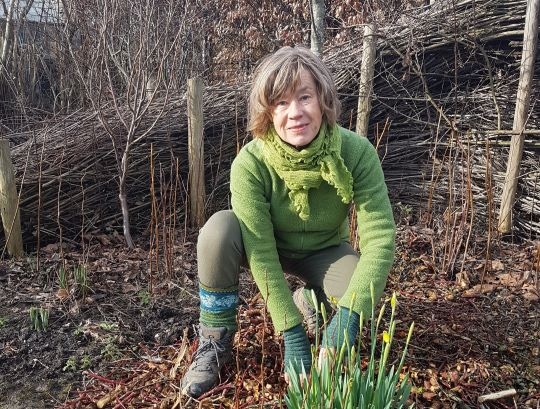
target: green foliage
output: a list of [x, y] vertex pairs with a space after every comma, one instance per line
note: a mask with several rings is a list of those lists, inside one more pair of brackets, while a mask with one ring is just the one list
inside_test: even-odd
[[31, 323], [34, 330], [38, 331], [46, 331], [48, 327], [49, 319], [49, 310], [45, 308], [41, 307], [31, 307], [29, 311]]
[[142, 306], [148, 306], [150, 302], [150, 294], [147, 290], [143, 289], [141, 289], [138, 293], [138, 295], [140, 302]]
[[60, 266], [57, 273], [58, 276], [59, 286], [61, 289], [68, 290], [68, 274], [64, 266]]
[[3, 328], [7, 323], [7, 319], [4, 317], [0, 316], [0, 328]]
[[100, 329], [111, 332], [118, 330], [118, 324], [116, 323], [105, 321], [98, 323]]
[[[295, 409], [330, 408], [335, 409], [356, 408], [377, 409], [404, 408], [411, 391], [411, 385], [407, 374], [400, 381], [400, 376], [414, 325], [410, 326], [405, 346], [399, 363], [397, 367], [393, 365], [388, 369], [388, 360], [396, 325], [395, 317], [396, 301], [395, 293], [390, 300], [391, 308], [391, 317], [387, 330], [380, 332], [380, 326], [386, 305], [385, 303], [376, 318], [373, 306], [370, 329], [370, 347], [369, 351], [362, 352], [361, 341], [356, 345], [345, 344], [340, 351], [325, 350], [322, 354], [318, 353], [318, 340], [313, 351], [313, 364], [309, 378], [303, 369], [302, 374], [295, 373], [292, 365], [288, 370], [290, 382], [285, 399], [288, 409]], [[368, 359], [367, 366], [362, 367], [362, 356]], [[322, 306], [323, 317], [326, 321], [324, 306]], [[361, 324], [364, 321], [361, 315]]]
[[90, 289], [89, 284], [87, 270], [85, 265], [79, 264], [74, 269], [74, 277], [78, 287], [81, 297], [84, 299], [88, 293], [89, 289]]
[[65, 291], [66, 298], [70, 293], [69, 291], [70, 287], [70, 280], [73, 288], [77, 290], [79, 296], [83, 299], [87, 296], [90, 290], [90, 286], [87, 269], [84, 264], [78, 264], [73, 268], [73, 272], [71, 275], [71, 270], [69, 270], [63, 265], [58, 268], [57, 272], [58, 284], [60, 289]]
[[88, 369], [90, 366], [92, 361], [91, 360], [90, 356], [84, 354], [78, 362], [77, 357], [72, 355], [67, 359], [66, 363], [63, 368], [63, 371], [76, 371], [79, 367], [81, 370]]
[[78, 325], [77, 325], [73, 332], [73, 333], [75, 336], [79, 336], [84, 334], [84, 329], [82, 325], [80, 324]]
[[108, 337], [106, 344], [104, 346], [101, 351], [101, 356], [107, 361], [113, 361], [121, 357], [121, 352], [117, 345], [116, 346], [115, 341], [113, 337]]
[[406, 224], [410, 224], [413, 217], [414, 210], [412, 206], [407, 204], [403, 204], [402, 202], [398, 202], [395, 206], [396, 213], [400, 222]]
[[106, 331], [110, 333], [103, 336], [104, 345], [100, 352], [100, 354], [105, 360], [109, 361], [113, 361], [117, 359], [122, 355], [117, 343], [118, 338], [115, 334], [119, 328], [117, 323], [109, 322], [105, 321], [98, 324], [99, 328]]
[[84, 370], [90, 367], [92, 361], [90, 356], [87, 355], [83, 355], [80, 361], [80, 368]]
[[67, 360], [65, 366], [63, 367], [63, 371], [76, 371], [77, 367], [76, 357], [74, 356], [70, 356]]

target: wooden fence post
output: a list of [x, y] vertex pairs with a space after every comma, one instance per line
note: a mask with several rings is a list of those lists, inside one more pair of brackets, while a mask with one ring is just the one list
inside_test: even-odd
[[193, 78], [188, 80], [187, 102], [188, 114], [188, 144], [189, 166], [190, 223], [192, 227], [202, 227], [205, 221], [205, 201], [206, 197], [205, 190], [204, 147], [203, 98], [204, 85], [201, 78]]
[[325, 40], [325, 30], [326, 26], [325, 21], [325, 16], [326, 12], [324, 0], [310, 0], [311, 22], [311, 50], [315, 55], [321, 56], [322, 54], [323, 45]]
[[510, 232], [513, 224], [512, 217], [512, 209], [517, 189], [520, 165], [523, 150], [524, 140], [524, 136], [523, 132], [526, 124], [530, 101], [531, 88], [534, 71], [535, 55], [537, 42], [539, 18], [540, 6], [540, 0], [528, 0], [525, 22], [522, 57], [513, 126], [513, 130], [517, 132], [512, 135], [511, 143], [504, 185], [501, 200], [501, 205], [498, 223], [498, 230], [502, 233], [506, 233]]
[[23, 255], [23, 247], [20, 218], [18, 206], [18, 198], [14, 174], [14, 170], [10, 154], [9, 141], [4, 139], [0, 141], [0, 212], [7, 244], [8, 253], [12, 256], [19, 257]]
[[367, 136], [371, 106], [371, 101], [373, 86], [373, 80], [376, 49], [376, 26], [374, 22], [366, 25], [364, 29], [360, 82], [359, 89], [359, 95], [357, 112], [356, 133], [362, 136]]

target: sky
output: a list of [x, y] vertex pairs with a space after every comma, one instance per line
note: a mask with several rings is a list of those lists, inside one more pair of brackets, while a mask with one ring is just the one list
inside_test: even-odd
[[[32, 7], [27, 17], [28, 20], [37, 21], [41, 21], [54, 22], [58, 17], [58, 10], [60, 6], [60, 0], [34, 0]], [[24, 9], [26, 5], [28, 0], [19, 0], [18, 14], [17, 12], [17, 8], [14, 17], [18, 16], [20, 12]], [[0, 0], [8, 7], [13, 0]], [[3, 7], [0, 7], [0, 18], [5, 18]], [[15, 4], [18, 2], [15, 0]]]

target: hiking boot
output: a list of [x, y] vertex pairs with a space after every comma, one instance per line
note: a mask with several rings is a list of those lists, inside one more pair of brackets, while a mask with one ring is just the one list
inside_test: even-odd
[[197, 398], [209, 390], [217, 384], [220, 377], [220, 371], [223, 366], [232, 359], [232, 346], [234, 333], [225, 327], [212, 328], [199, 324], [199, 344], [194, 356], [191, 364], [184, 376], [181, 382], [181, 387], [182, 393]]
[[[308, 300], [306, 296], [304, 287], [299, 287], [293, 294], [293, 300], [297, 307], [303, 315], [306, 324], [308, 335], [314, 336], [321, 325], [323, 324], [322, 315], [319, 309], [318, 314], [316, 309], [313, 305], [311, 299]], [[316, 295], [318, 304], [324, 303], [327, 312], [328, 311], [326, 297], [322, 289], [313, 289]]]

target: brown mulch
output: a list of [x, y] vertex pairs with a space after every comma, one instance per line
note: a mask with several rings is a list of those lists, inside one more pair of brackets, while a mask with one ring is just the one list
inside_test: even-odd
[[[8, 369], [23, 351], [23, 344], [42, 343], [52, 344], [56, 333], [80, 316], [80, 327], [88, 340], [102, 339], [94, 354], [102, 356], [98, 364], [83, 369], [79, 364], [69, 380], [73, 386], [67, 394], [57, 394], [55, 408], [103, 407], [210, 408], [286, 407], [282, 401], [286, 388], [281, 374], [282, 356], [282, 339], [275, 335], [253, 283], [247, 274], [243, 277], [239, 315], [239, 330], [235, 344], [236, 360], [223, 371], [222, 382], [198, 401], [180, 396], [179, 383], [196, 347], [192, 334], [197, 312], [196, 266], [193, 242], [176, 246], [174, 254], [175, 273], [171, 276], [155, 272], [153, 291], [150, 302], [155, 307], [141, 306], [141, 289], [147, 289], [149, 269], [147, 252], [140, 249], [135, 252], [124, 251], [120, 243], [93, 248], [88, 262], [92, 285], [90, 300], [77, 300], [77, 294], [70, 294], [69, 299], [49, 303], [56, 318], [49, 332], [37, 336], [29, 331], [20, 345], [14, 340], [4, 340], [0, 331], [0, 364]], [[417, 408], [477, 408], [479, 396], [512, 388], [517, 392], [516, 396], [483, 403], [485, 408], [538, 408], [540, 400], [540, 304], [538, 300], [538, 277], [540, 268], [540, 244], [527, 242], [515, 244], [500, 241], [488, 251], [478, 241], [455, 272], [442, 272], [438, 270], [440, 249], [428, 230], [406, 225], [399, 230], [397, 256], [386, 294], [397, 291], [399, 301], [395, 351], [396, 357], [401, 352], [409, 324], [414, 321], [415, 327], [404, 371], [409, 371], [413, 385], [411, 401]], [[57, 297], [57, 284], [39, 285], [39, 292], [32, 295], [31, 277], [10, 293], [35, 302], [36, 297]], [[24, 377], [21, 371], [26, 370], [35, 378], [40, 376], [41, 367], [35, 364], [7, 374], [15, 379]], [[68, 372], [64, 354], [56, 370], [41, 376], [65, 376]], [[9, 307], [19, 301], [5, 297], [0, 309], [0, 316], [16, 310]], [[115, 323], [115, 327], [99, 325], [95, 315], [82, 321], [82, 315], [98, 311], [102, 321]], [[103, 339], [113, 340], [117, 349], [114, 354], [104, 354]], [[43, 268], [59, 257], [55, 252], [42, 260]], [[76, 259], [76, 252], [63, 254], [68, 259]], [[2, 291], [8, 291], [12, 281], [7, 280]]]
[[89, 382], [85, 388], [77, 391], [74, 398], [64, 403], [60, 408], [99, 407], [136, 407], [179, 408], [196, 406], [201, 407], [240, 407], [259, 406], [266, 403], [273, 407], [284, 394], [285, 384], [281, 376], [281, 347], [279, 338], [273, 335], [273, 329], [264, 312], [264, 305], [259, 297], [255, 296], [239, 309], [239, 329], [235, 341], [236, 358], [224, 371], [221, 383], [194, 402], [182, 396], [179, 385], [181, 377], [196, 349], [196, 343], [189, 341], [187, 328], [180, 340], [173, 345], [148, 347], [140, 344], [137, 356], [116, 361], [111, 371], [105, 376], [88, 371], [84, 374]]

